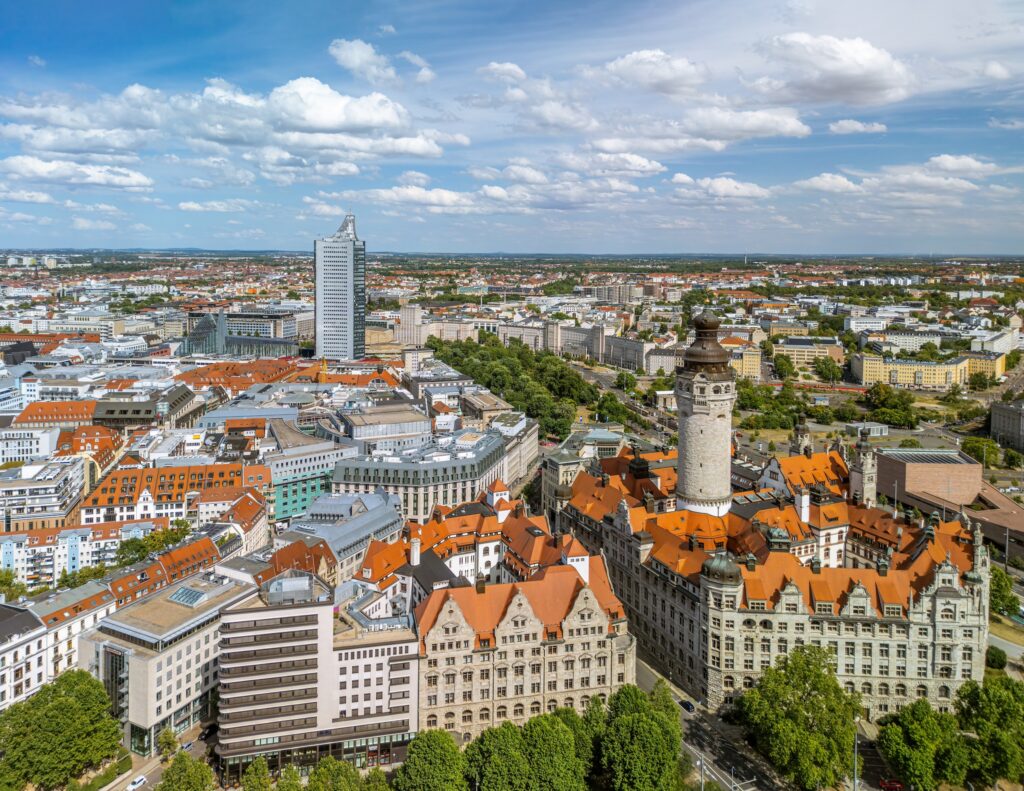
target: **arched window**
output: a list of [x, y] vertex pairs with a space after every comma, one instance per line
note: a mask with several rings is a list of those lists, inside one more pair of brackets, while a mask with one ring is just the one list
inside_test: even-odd
[[756, 622], [752, 619], [745, 619], [742, 624], [743, 628], [748, 629], [752, 629], [756, 628]]
[[427, 728], [436, 728], [438, 724], [438, 719], [436, 715], [430, 715], [427, 719]]
[[765, 619], [760, 622], [761, 629], [769, 631], [773, 629], [773, 624], [769, 619]]
[[490, 719], [490, 713], [488, 709], [484, 708], [480, 710], [479, 717], [480, 722], [488, 722]]
[[502, 720], [507, 719], [507, 707], [503, 705], [497, 708], [496, 713], [496, 719]]
[[939, 674], [940, 678], [952, 678], [953, 673], [952, 672], [952, 668], [944, 666], [940, 667]]
[[878, 689], [878, 695], [884, 697], [889, 696], [890, 692], [890, 688], [888, 684], [884, 683], [880, 683]]
[[548, 712], [554, 712], [557, 708], [557, 702], [553, 700], [549, 700], [547, 706]]
[[895, 688], [895, 693], [897, 697], [907, 697], [907, 692], [906, 688], [904, 684], [897, 684]]
[[713, 391], [711, 392], [716, 395], [721, 394], [721, 387], [717, 385], [713, 387]]
[[570, 697], [566, 698], [564, 702], [564, 706], [568, 708], [574, 708], [574, 699]]
[[453, 712], [448, 711], [444, 716], [446, 721], [450, 720], [454, 720], [455, 716], [454, 712]]
[[918, 698], [927, 698], [927, 687], [924, 685], [919, 685], [916, 690], [916, 694]]
[[723, 681], [723, 685], [725, 689], [734, 689], [735, 683], [734, 677], [730, 675], [724, 677]]
[[583, 696], [581, 699], [581, 708], [585, 710], [588, 707], [590, 699], [589, 696]]
[[530, 712], [531, 716], [537, 715], [541, 713], [541, 705], [539, 701], [535, 701], [531, 703]]
[[847, 693], [853, 693], [855, 690], [854, 684], [851, 682], [845, 682], [844, 688]]
[[473, 714], [471, 710], [465, 710], [462, 714], [462, 720], [463, 724], [469, 724], [473, 722]]
[[865, 695], [872, 695], [872, 683], [866, 682], [862, 684], [861, 693]]
[[524, 716], [525, 712], [525, 708], [523, 704], [516, 704], [513, 709], [513, 718], [520, 718]]
[[745, 676], [743, 680], [743, 688], [748, 689], [753, 688], [754, 684], [753, 678], [749, 676]]
[[944, 685], [940, 687], [938, 693], [939, 698], [946, 699], [950, 697], [950, 688]]

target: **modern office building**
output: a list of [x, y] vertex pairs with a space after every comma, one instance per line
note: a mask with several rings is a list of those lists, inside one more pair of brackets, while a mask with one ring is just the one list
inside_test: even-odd
[[316, 321], [316, 353], [318, 357], [336, 360], [359, 360], [365, 355], [365, 241], [357, 239], [354, 215], [349, 214], [335, 234], [315, 241], [315, 267], [316, 289], [315, 307]]

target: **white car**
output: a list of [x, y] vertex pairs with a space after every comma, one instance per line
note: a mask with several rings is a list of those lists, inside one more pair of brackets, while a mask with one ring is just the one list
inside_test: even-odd
[[136, 791], [146, 785], [147, 779], [144, 775], [140, 775], [131, 781], [126, 788], [126, 791]]

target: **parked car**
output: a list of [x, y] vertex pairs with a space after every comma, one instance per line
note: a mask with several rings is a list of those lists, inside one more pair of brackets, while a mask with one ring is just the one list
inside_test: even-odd
[[683, 700], [679, 702], [681, 706], [687, 713], [692, 713], [695, 711], [695, 707], [693, 703], [687, 700]]
[[136, 791], [146, 785], [148, 779], [143, 775], [139, 775], [128, 784], [126, 791]]
[[181, 750], [188, 752], [194, 745], [194, 741], [189, 741], [181, 744]]
[[891, 779], [884, 779], [880, 781], [880, 787], [881, 791], [904, 791], [904, 785], [899, 780]]

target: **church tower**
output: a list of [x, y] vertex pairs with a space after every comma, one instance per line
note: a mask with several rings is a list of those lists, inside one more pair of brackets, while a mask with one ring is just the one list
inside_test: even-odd
[[679, 455], [676, 493], [678, 509], [723, 516], [729, 511], [732, 499], [731, 474], [731, 416], [736, 397], [735, 374], [730, 365], [730, 354], [718, 342], [719, 318], [708, 309], [694, 320], [696, 335], [694, 342], [684, 352], [682, 365], [676, 368], [676, 395], [679, 424]]
[[790, 455], [803, 455], [814, 449], [813, 448], [810, 430], [806, 422], [805, 418], [801, 416], [792, 436], [790, 444]]
[[849, 468], [849, 498], [856, 503], [862, 503], [870, 507], [874, 506], [877, 495], [877, 462], [874, 450], [868, 441], [869, 431], [862, 427], [858, 441], [852, 453], [852, 462]]

